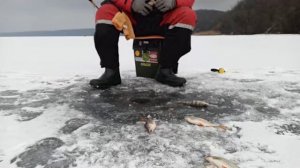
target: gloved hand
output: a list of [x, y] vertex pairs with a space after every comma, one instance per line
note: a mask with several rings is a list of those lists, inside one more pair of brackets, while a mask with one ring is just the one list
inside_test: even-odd
[[134, 11], [141, 14], [145, 16], [149, 14], [153, 9], [153, 7], [147, 3], [146, 4], [146, 0], [133, 0], [132, 7], [133, 11]]
[[176, 6], [176, 0], [157, 0], [155, 4], [155, 6], [159, 11], [164, 12], [165, 12], [172, 9]]

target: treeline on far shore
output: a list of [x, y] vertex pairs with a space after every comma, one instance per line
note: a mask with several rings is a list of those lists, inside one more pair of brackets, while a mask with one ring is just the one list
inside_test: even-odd
[[198, 19], [194, 34], [212, 35], [219, 34], [284, 34], [300, 34], [300, 0], [241, 0], [238, 4], [229, 11], [225, 12], [213, 10], [200, 10], [196, 11]]

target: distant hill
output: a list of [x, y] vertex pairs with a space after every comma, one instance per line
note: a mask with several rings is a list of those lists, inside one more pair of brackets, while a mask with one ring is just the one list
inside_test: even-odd
[[300, 34], [300, 0], [242, 0], [230, 11], [228, 11], [222, 20], [215, 28], [224, 34], [259, 34], [263, 33], [282, 34]]
[[197, 23], [196, 27], [194, 31], [195, 33], [204, 32], [210, 31], [214, 29], [215, 26], [222, 20], [226, 13], [226, 12], [215, 10], [196, 10], [197, 18]]
[[39, 31], [21, 32], [4, 33], [0, 33], [0, 36], [4, 37], [15, 36], [92, 36], [94, 33], [94, 29], [75, 29], [73, 30], [65, 30], [47, 31]]
[[300, 34], [300, 0], [242, 0], [231, 10], [226, 12], [203, 10], [196, 11], [198, 18], [198, 22], [194, 34], [206, 35], [223, 34]]

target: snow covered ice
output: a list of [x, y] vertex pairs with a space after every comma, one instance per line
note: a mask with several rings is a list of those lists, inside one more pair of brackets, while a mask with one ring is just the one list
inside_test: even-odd
[[[192, 52], [182, 59], [179, 69], [179, 76], [187, 77], [188, 83], [184, 88], [173, 88], [159, 84], [151, 79], [135, 77], [132, 43], [120, 38], [120, 57], [122, 85], [106, 90], [95, 90], [89, 87], [88, 83], [90, 79], [98, 77], [102, 72], [99, 68], [99, 61], [93, 46], [92, 37], [46, 37], [0, 38], [0, 167], [49, 168], [68, 167], [91, 168], [96, 167], [204, 167], [206, 163], [204, 158], [209, 155], [220, 156], [232, 161], [242, 168], [273, 167], [281, 167], [295, 168], [299, 167], [300, 145], [300, 35], [257, 35], [253, 36], [209, 36], [193, 37]], [[184, 118], [187, 114], [203, 118], [213, 123], [223, 124], [233, 129], [225, 132], [212, 128], [203, 128], [185, 123]], [[153, 134], [148, 134], [138, 118], [149, 114], [155, 118], [158, 126]], [[195, 99], [205, 101], [213, 105], [202, 109], [181, 105], [176, 102]], [[212, 73], [209, 69], [225, 67], [226, 74]]]

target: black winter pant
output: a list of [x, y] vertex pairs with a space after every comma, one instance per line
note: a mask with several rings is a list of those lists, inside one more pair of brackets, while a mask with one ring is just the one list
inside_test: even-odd
[[[160, 54], [159, 63], [162, 68], [172, 68], [177, 67], [178, 62], [180, 58], [191, 50], [191, 37], [192, 31], [188, 29], [180, 28], [176, 27], [172, 29], [167, 29], [166, 27], [162, 29], [160, 34], [165, 37]], [[119, 67], [119, 59], [118, 44], [120, 32], [112, 25], [104, 24], [97, 24], [95, 33], [94, 37], [95, 47], [97, 51], [101, 61], [101, 66], [106, 68], [115, 69]], [[153, 34], [148, 34], [151, 35]]]

